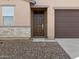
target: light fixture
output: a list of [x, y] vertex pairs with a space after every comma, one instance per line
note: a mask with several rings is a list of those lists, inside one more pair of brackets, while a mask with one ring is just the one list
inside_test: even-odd
[[35, 5], [36, 3], [36, 1], [34, 0], [23, 0], [29, 2], [30, 2], [31, 5]]
[[30, 0], [30, 4], [33, 5], [37, 4], [36, 3], [36, 1], [34, 0]]

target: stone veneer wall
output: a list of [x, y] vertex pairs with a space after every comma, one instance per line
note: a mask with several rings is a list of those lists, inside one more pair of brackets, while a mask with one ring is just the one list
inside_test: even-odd
[[0, 27], [0, 37], [31, 37], [31, 31], [30, 27]]

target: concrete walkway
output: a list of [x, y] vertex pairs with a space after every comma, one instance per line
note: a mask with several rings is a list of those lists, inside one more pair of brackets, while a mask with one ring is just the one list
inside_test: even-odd
[[70, 39], [66, 38], [68, 39], [64, 38], [58, 38], [56, 39], [55, 39], [63, 48], [69, 55], [72, 59], [79, 59], [79, 38], [75, 38], [77, 39], [73, 38], [68, 38]]

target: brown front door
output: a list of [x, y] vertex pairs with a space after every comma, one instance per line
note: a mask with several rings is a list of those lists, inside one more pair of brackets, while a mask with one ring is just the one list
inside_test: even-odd
[[46, 23], [44, 22], [46, 22], [45, 17], [45, 11], [42, 9], [35, 9], [34, 11], [33, 9], [32, 16], [32, 32], [33, 30], [32, 34], [33, 32], [32, 36], [35, 37], [45, 37], [46, 36], [45, 32], [46, 26], [45, 28]]

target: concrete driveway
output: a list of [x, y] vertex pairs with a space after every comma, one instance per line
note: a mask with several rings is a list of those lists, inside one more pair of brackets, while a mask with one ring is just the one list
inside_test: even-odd
[[56, 39], [55, 39], [61, 46], [69, 55], [72, 59], [79, 59], [79, 38], [58, 38]]

